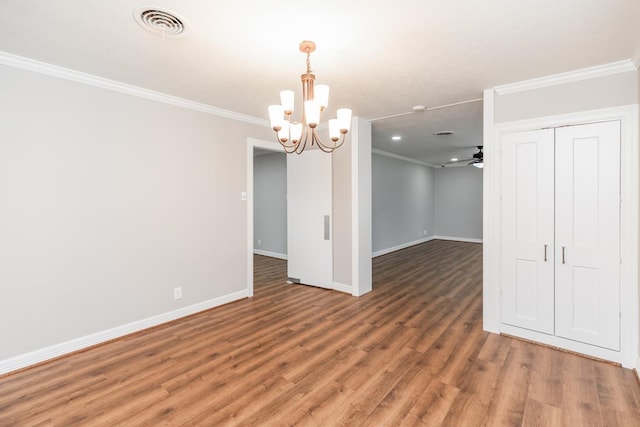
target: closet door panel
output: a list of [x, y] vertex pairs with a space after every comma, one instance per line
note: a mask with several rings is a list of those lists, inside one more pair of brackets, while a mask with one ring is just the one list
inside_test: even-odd
[[501, 288], [502, 322], [508, 324], [550, 334], [554, 334], [554, 267], [553, 228], [554, 224], [553, 197], [554, 183], [553, 178], [554, 135], [552, 129], [514, 133], [504, 135], [501, 142], [502, 198], [502, 241]]
[[567, 127], [556, 129], [556, 237], [556, 314], [556, 335], [566, 338], [619, 351], [620, 269], [620, 130], [619, 121]]

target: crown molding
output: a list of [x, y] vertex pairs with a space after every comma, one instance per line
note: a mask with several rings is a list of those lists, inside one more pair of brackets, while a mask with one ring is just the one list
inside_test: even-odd
[[28, 58], [0, 51], [0, 65], [3, 65], [71, 81], [121, 93], [154, 101], [221, 117], [256, 125], [268, 127], [268, 121], [263, 119], [212, 106], [186, 99], [112, 80]]
[[619, 73], [637, 70], [637, 66], [631, 59], [576, 70], [523, 81], [494, 87], [495, 92], [499, 95], [503, 95], [527, 91], [557, 85], [580, 81]]
[[400, 160], [417, 164], [428, 167], [437, 168], [438, 166], [407, 157], [400, 155], [377, 149], [372, 148], [372, 153]]

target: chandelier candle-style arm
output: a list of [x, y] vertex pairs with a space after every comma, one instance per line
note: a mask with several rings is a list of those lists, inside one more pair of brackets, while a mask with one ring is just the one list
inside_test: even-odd
[[322, 151], [330, 153], [344, 144], [345, 136], [350, 130], [352, 111], [347, 108], [341, 108], [337, 110], [337, 119], [332, 119], [328, 121], [330, 143], [324, 143], [316, 131], [320, 121], [321, 114], [327, 109], [329, 96], [329, 85], [315, 85], [315, 75], [311, 72], [310, 55], [315, 49], [315, 43], [311, 41], [303, 41], [300, 45], [300, 50], [307, 55], [306, 63], [307, 67], [306, 73], [301, 75], [303, 94], [302, 117], [300, 122], [291, 121], [294, 110], [294, 91], [286, 90], [280, 92], [281, 105], [271, 105], [268, 109], [271, 128], [276, 132], [278, 141], [284, 148], [287, 153], [302, 153], [307, 146], [317, 145]]

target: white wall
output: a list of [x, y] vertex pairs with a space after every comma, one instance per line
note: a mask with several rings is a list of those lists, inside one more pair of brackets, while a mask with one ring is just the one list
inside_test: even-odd
[[415, 242], [423, 240], [434, 234], [434, 169], [426, 166], [374, 153], [372, 159], [372, 243], [374, 255]]
[[372, 216], [371, 153], [372, 133], [371, 122], [356, 116], [352, 118], [351, 130], [347, 136], [344, 145], [332, 153], [333, 219], [333, 246], [334, 288], [358, 296], [372, 291], [372, 277], [371, 242]]
[[[241, 192], [246, 191], [246, 137], [271, 138], [269, 129], [22, 70], [0, 65], [0, 279], [2, 290], [0, 301], [0, 361], [38, 349], [244, 290], [246, 286], [246, 202], [241, 200]], [[173, 287], [182, 286], [184, 297], [174, 301]]]
[[287, 251], [287, 204], [286, 193], [287, 189], [286, 154], [282, 152], [274, 152], [272, 153], [259, 155], [254, 158], [254, 251], [260, 254], [279, 257], [286, 257]]
[[351, 145], [353, 134], [353, 129], [346, 137], [344, 144], [332, 153], [332, 207], [333, 213], [332, 220], [333, 256], [334, 282], [345, 287], [352, 287], [352, 275], [353, 271], [352, 258], [353, 243], [352, 238], [353, 233], [352, 224], [352, 208], [351, 204], [352, 196], [352, 160]]
[[436, 168], [434, 177], [435, 185], [435, 199], [434, 204], [435, 210], [434, 221], [435, 235], [439, 237], [475, 240], [482, 240], [483, 169], [467, 166], [462, 167]]
[[638, 71], [628, 71], [620, 73], [529, 90], [500, 95], [495, 97], [495, 123], [505, 122], [569, 113], [633, 104], [637, 103], [638, 91]]

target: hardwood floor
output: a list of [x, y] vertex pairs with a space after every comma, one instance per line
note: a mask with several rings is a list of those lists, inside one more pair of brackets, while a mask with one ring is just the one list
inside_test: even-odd
[[433, 241], [374, 259], [374, 291], [358, 299], [343, 293], [285, 283], [286, 262], [256, 255], [256, 296], [220, 307], [0, 379], [0, 426], [68, 425], [159, 425], [218, 426], [233, 425], [464, 426], [640, 426], [640, 390], [632, 371], [537, 345], [482, 331], [481, 244]]

